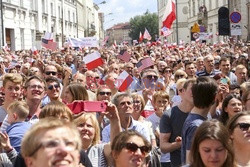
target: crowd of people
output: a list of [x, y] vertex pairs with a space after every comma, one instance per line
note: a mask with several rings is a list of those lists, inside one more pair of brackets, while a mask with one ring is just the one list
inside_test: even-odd
[[[227, 43], [221, 42], [214, 45], [196, 42], [179, 45], [153, 42], [145, 44], [94, 48], [76, 48], [66, 47], [60, 50], [52, 51], [44, 48], [35, 53], [30, 50], [10, 51], [0, 51], [0, 58], [0, 123], [1, 127], [0, 138], [0, 166], [7, 167], [49, 167], [56, 166], [79, 167], [175, 167], [183, 166], [198, 167], [227, 167], [250, 166], [250, 60], [250, 47], [243, 43]], [[92, 70], [83, 58], [94, 52], [99, 52], [103, 63]], [[117, 84], [121, 75], [125, 70], [133, 80], [126, 84], [126, 90], [121, 92]], [[105, 110], [101, 112], [95, 105], [93, 111], [83, 107], [88, 104], [104, 106]], [[150, 58], [152, 65], [141, 68], [141, 60]], [[125, 50], [130, 57], [128, 62], [120, 56]]]

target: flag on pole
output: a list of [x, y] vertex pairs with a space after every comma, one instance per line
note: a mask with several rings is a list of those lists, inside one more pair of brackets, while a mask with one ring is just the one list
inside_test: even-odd
[[143, 36], [144, 39], [151, 40], [152, 38], [147, 29], [145, 27], [145, 30]]
[[33, 45], [32, 49], [32, 53], [35, 55], [39, 54], [38, 53], [38, 51], [35, 45], [34, 47]]
[[143, 36], [140, 30], [139, 39], [139, 43], [142, 42], [144, 37]]
[[118, 58], [125, 61], [125, 62], [129, 62], [131, 55], [125, 50], [121, 50], [119, 56], [118, 54]]
[[163, 26], [161, 27], [165, 27], [169, 29], [171, 28], [173, 22], [176, 18], [176, 9], [175, 0], [168, 0], [165, 11], [163, 17], [163, 23], [162, 21]]
[[103, 61], [99, 52], [95, 52], [91, 54], [86, 55], [88, 56], [83, 57], [83, 61], [84, 61], [89, 71], [90, 70], [91, 70], [103, 64]]
[[143, 69], [144, 69], [153, 65], [154, 65], [154, 64], [151, 59], [152, 58], [148, 57], [144, 59], [141, 59], [136, 65], [137, 68], [140, 73]]
[[118, 77], [115, 83], [115, 85], [118, 89], [121, 93], [122, 92], [126, 90], [130, 85], [133, 81], [133, 78], [124, 70]]

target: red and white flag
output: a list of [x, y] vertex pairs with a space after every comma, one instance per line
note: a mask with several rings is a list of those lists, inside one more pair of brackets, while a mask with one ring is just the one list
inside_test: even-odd
[[115, 85], [118, 89], [121, 93], [122, 92], [126, 90], [130, 85], [133, 81], [132, 75], [131, 77], [125, 70], [118, 76], [118, 77], [115, 83]]
[[39, 54], [38, 53], [38, 51], [36, 47], [34, 45], [32, 48], [32, 53], [35, 55]]
[[144, 39], [151, 40], [152, 38], [147, 29], [145, 27], [145, 30], [143, 36]]
[[140, 31], [139, 38], [139, 42], [142, 42], [144, 37], [143, 36], [141, 32]]
[[169, 29], [171, 28], [173, 22], [176, 18], [176, 9], [175, 0], [168, 0], [165, 11], [163, 16], [163, 20], [162, 22], [163, 26], [161, 27], [165, 27]]
[[83, 61], [84, 61], [89, 71], [90, 70], [91, 70], [97, 67], [102, 65], [103, 63], [103, 61], [99, 52], [95, 52], [91, 54], [86, 55], [88, 56], [83, 57]]

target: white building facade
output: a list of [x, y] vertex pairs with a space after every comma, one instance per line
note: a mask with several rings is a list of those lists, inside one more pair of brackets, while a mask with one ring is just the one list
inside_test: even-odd
[[54, 41], [58, 42], [58, 47], [61, 47], [65, 41], [67, 37], [76, 37], [77, 33], [76, 5], [74, 0], [3, 0], [3, 20], [4, 36], [4, 40], [12, 50], [30, 49], [34, 46], [41, 49], [41, 38], [44, 36], [45, 32], [53, 32], [54, 36]]

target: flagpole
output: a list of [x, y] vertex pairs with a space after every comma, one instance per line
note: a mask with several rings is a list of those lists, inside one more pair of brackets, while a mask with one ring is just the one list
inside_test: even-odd
[[176, 40], [177, 46], [179, 44], [178, 35], [178, 7], [177, 3], [178, 5], [177, 0], [176, 1], [176, 34], [177, 42]]

